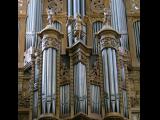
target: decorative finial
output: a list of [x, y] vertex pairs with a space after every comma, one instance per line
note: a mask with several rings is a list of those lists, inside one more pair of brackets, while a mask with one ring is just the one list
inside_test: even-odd
[[53, 13], [52, 8], [47, 10], [48, 16], [48, 18], [47, 19], [49, 24], [51, 25], [52, 23], [52, 19]]

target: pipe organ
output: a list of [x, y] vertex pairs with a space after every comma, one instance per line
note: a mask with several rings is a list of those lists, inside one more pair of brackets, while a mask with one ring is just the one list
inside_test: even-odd
[[[130, 46], [128, 37], [129, 33], [127, 23], [127, 11], [124, 0], [110, 0], [108, 4], [108, 0], [33, 0], [29, 0], [28, 3], [27, 12], [28, 16], [26, 20], [26, 32], [25, 36], [26, 40], [25, 47], [26, 45], [26, 55], [29, 48], [32, 48], [32, 52], [30, 52], [32, 73], [31, 77], [32, 85], [29, 111], [30, 109], [30, 120], [82, 120], [80, 119], [89, 120], [132, 120], [131, 118], [130, 81], [128, 76], [133, 72], [128, 69]], [[131, 23], [135, 40], [135, 55], [138, 61], [140, 61], [140, 20]], [[110, 22], [108, 11], [105, 11], [108, 5], [112, 13]], [[43, 29], [42, 26], [42, 18], [44, 22], [48, 20], [49, 22]], [[51, 10], [53, 9], [54, 14], [46, 12], [46, 8]], [[30, 64], [26, 63], [24, 68], [28, 69]], [[20, 34], [19, 30], [18, 28], [18, 33]]]

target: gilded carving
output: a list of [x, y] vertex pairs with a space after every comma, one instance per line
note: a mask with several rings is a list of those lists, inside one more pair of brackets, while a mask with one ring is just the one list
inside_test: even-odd
[[105, 6], [104, 7], [104, 3], [103, 0], [91, 0], [91, 2], [90, 7], [92, 12], [95, 13], [103, 13], [103, 10]]
[[113, 48], [118, 49], [119, 45], [119, 44], [118, 40], [108, 37], [106, 37], [102, 39], [101, 38], [100, 43], [101, 49], [106, 48], [104, 47], [109, 48]]
[[134, 11], [135, 12], [140, 10], [140, 1], [138, 0], [131, 0], [130, 3], [131, 6], [129, 7], [131, 8], [130, 11]]
[[54, 38], [48, 37], [44, 38], [42, 40], [42, 50], [43, 50], [50, 47], [53, 48], [59, 49], [59, 45], [58, 41]]
[[[29, 108], [34, 107], [32, 106], [33, 98], [33, 90], [38, 90], [38, 115], [41, 116], [41, 105], [42, 75], [42, 64], [43, 60], [42, 53], [43, 50], [50, 47], [58, 49], [56, 63], [57, 61], [56, 74], [56, 93], [53, 98], [56, 99], [56, 115], [56, 119], [93, 119], [89, 118], [92, 114], [90, 108], [91, 108], [90, 97], [91, 96], [90, 89], [91, 84], [100, 86], [101, 106], [101, 112], [98, 119], [103, 119], [102, 116], [106, 119], [105, 117], [104, 102], [104, 98], [107, 98], [108, 96], [104, 91], [103, 63], [102, 58], [101, 52], [97, 55], [91, 54], [92, 40], [93, 36], [92, 35], [93, 30], [90, 29], [95, 21], [108, 22], [107, 20], [108, 14], [106, 10], [103, 15], [104, 9], [109, 7], [105, 6], [110, 4], [104, 3], [109, 0], [92, 0], [86, 1], [86, 16], [81, 19], [77, 17], [77, 24], [74, 18], [74, 23], [75, 31], [73, 39], [76, 37], [81, 38], [85, 35], [87, 36], [87, 41], [85, 45], [79, 43], [78, 45], [74, 44], [71, 48], [69, 46], [67, 49], [67, 35], [66, 33], [67, 29], [66, 25], [68, 16], [67, 15], [67, 0], [44, 0], [42, 5], [43, 9], [42, 14], [42, 25], [44, 29], [48, 23], [47, 21], [47, 17], [50, 24], [55, 21], [59, 21], [62, 25], [62, 33], [63, 31], [66, 39], [62, 39], [62, 44], [61, 41], [60, 34], [53, 30], [46, 30], [41, 34], [43, 39], [37, 41], [37, 46], [40, 51], [36, 56], [38, 57], [40, 54], [40, 58], [34, 58], [31, 60], [35, 59], [35, 63], [39, 64], [38, 82], [36, 83], [33, 82], [33, 78], [35, 77], [35, 74], [26, 72], [26, 70], [30, 69], [34, 70], [34, 66], [30, 64], [26, 67], [25, 65], [24, 78], [26, 80], [22, 80], [22, 92], [19, 92], [18, 97], [18, 109]], [[122, 109], [120, 113], [123, 114], [123, 110], [122, 93], [122, 89], [125, 89], [127, 93], [129, 118], [123, 118], [126, 120], [140, 120], [139, 111], [130, 111], [140, 106], [139, 76], [139, 71], [135, 73], [132, 73], [133, 71], [132, 67], [128, 67], [127, 61], [131, 62], [132, 53], [131, 49], [134, 50], [134, 46], [131, 45], [130, 51], [126, 51], [123, 53], [119, 53], [120, 44], [119, 39], [117, 39], [119, 35], [113, 30], [108, 30], [106, 26], [106, 29], [103, 29], [98, 36], [101, 35], [101, 38], [98, 42], [99, 47], [102, 49], [107, 47], [116, 49], [117, 54], [117, 68], [118, 80], [121, 80], [121, 74], [122, 64], [125, 64], [125, 77], [126, 81], [120, 81], [118, 85], [119, 89], [120, 109]], [[76, 118], [74, 112], [74, 66], [77, 62], [81, 62], [86, 65], [87, 94], [88, 110], [88, 114], [85, 115], [87, 116], [82, 118], [83, 114]], [[60, 118], [60, 91], [59, 87], [66, 84], [70, 84], [70, 113], [68, 117], [64, 116], [64, 118]], [[140, 9], [139, 0], [130, 0], [125, 2], [129, 4], [126, 4], [128, 14], [128, 22], [132, 29], [132, 24], [135, 20], [139, 19], [139, 11]], [[20, 28], [25, 28], [25, 24], [26, 16], [23, 11], [25, 11], [27, 4], [23, 3], [30, 0], [18, 0], [18, 19]], [[29, 119], [27, 114], [22, 117], [20, 114], [20, 119]], [[86, 25], [86, 33], [82, 30], [82, 25]], [[46, 9], [47, 8], [54, 11], [49, 11], [49, 16], [47, 16]], [[31, 89], [30, 83], [28, 79], [32, 79], [32, 92]], [[20, 34], [24, 34], [23, 30], [19, 28]], [[20, 72], [19, 79], [23, 77]], [[81, 20], [84, 21], [85, 24], [81, 24]], [[43, 120], [49, 114], [45, 114]], [[130, 37], [132, 42], [132, 33]], [[24, 35], [20, 35], [21, 37], [24, 38]], [[98, 116], [94, 112], [93, 115]], [[103, 18], [105, 14], [106, 19]], [[22, 51], [20, 46], [20, 51], [24, 52]], [[30, 108], [28, 111], [32, 111]], [[28, 2], [29, 4], [32, 2]], [[23, 46], [25, 45], [19, 44]], [[129, 68], [129, 72], [127, 69]], [[114, 99], [112, 95], [113, 100]]]
[[48, 7], [49, 9], [53, 9], [53, 10], [55, 14], [60, 13], [63, 11], [63, 1], [61, 0], [48, 0]]
[[26, 4], [27, 0], [18, 0], [18, 15], [21, 15], [24, 14], [22, 15], [26, 14]]
[[131, 104], [131, 107], [136, 107], [140, 105], [140, 99], [139, 94], [140, 94], [137, 88], [136, 89], [136, 84], [135, 79], [134, 81], [132, 78], [131, 82], [130, 86], [131, 84], [130, 89], [131, 89], [130, 98], [131, 102], [130, 100]]
[[62, 81], [66, 81], [69, 80], [68, 73], [69, 75], [69, 69], [66, 64], [66, 63], [63, 62], [61, 65], [61, 79]]
[[79, 61], [80, 61], [86, 64], [87, 62], [86, 56], [80, 51], [78, 51], [72, 58], [75, 64], [76, 63]]
[[133, 114], [132, 112], [131, 119], [132, 120], [140, 120], [140, 113], [138, 112], [134, 112]]
[[90, 69], [90, 80], [93, 80], [98, 81], [100, 79], [100, 75], [99, 70], [100, 72], [98, 59], [97, 57], [96, 59], [92, 65]]
[[28, 80], [24, 80], [23, 82], [22, 91], [22, 95], [21, 93], [18, 97], [18, 106], [21, 107], [29, 108], [30, 92], [30, 82]]

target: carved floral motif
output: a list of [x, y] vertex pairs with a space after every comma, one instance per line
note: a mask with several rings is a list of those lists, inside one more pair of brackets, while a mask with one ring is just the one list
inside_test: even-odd
[[57, 40], [55, 38], [47, 37], [48, 38], [44, 38], [42, 41], [42, 50], [46, 49], [44, 48], [49, 48], [49, 47], [58, 49], [59, 48], [59, 44]]

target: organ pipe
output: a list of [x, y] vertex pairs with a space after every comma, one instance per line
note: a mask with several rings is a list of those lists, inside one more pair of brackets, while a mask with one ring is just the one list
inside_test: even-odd
[[87, 93], [86, 78], [86, 69], [85, 65], [84, 65], [80, 62], [75, 65], [74, 66], [74, 82], [75, 80], [74, 84], [75, 88], [74, 86], [75, 90], [74, 88], [75, 97], [76, 101], [75, 99], [75, 110], [76, 114], [78, 112], [82, 112], [86, 113], [87, 111]]

